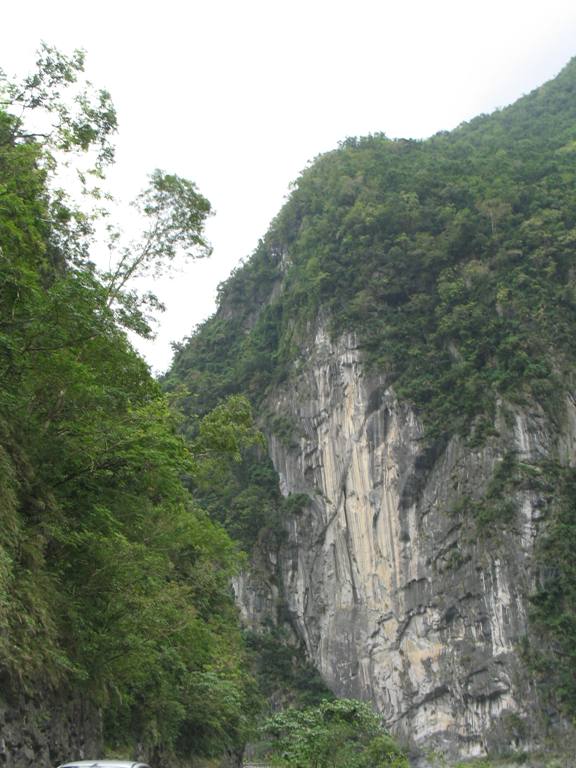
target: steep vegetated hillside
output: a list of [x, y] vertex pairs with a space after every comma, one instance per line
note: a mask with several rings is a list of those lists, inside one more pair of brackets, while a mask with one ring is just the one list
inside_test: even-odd
[[516, 752], [546, 747], [548, 739], [568, 738], [576, 710], [576, 577], [573, 554], [576, 543], [576, 332], [576, 60], [555, 79], [511, 106], [424, 141], [390, 140], [383, 135], [348, 140], [310, 165], [295, 183], [291, 196], [252, 256], [221, 286], [219, 310], [178, 349], [164, 386], [177, 390], [191, 435], [195, 414], [205, 412], [230, 394], [246, 393], [256, 408], [280, 482], [281, 496], [268, 460], [252, 448], [231, 486], [211, 491], [211, 512], [252, 552], [253, 568], [236, 585], [245, 620], [266, 638], [266, 626], [300, 644], [334, 691], [372, 700], [405, 741], [457, 755]]
[[[88, 258], [95, 218], [75, 207], [57, 187], [54, 170], [63, 152], [78, 167], [85, 152], [91, 159], [91, 170], [80, 177], [90, 200], [102, 198], [96, 185], [113, 154], [110, 138], [117, 124], [108, 93], [82, 90], [76, 102], [64, 93], [81, 84], [83, 57], [79, 52], [70, 58], [44, 46], [35, 74], [17, 86], [2, 80], [0, 128], [0, 762], [8, 768], [55, 764], [82, 756], [97, 757], [107, 750], [121, 755], [146, 756], [159, 768], [165, 760], [240, 751], [258, 701], [228, 584], [239, 566], [238, 548], [220, 526], [213, 524], [184, 486], [183, 477], [200, 475], [205, 461], [214, 466], [257, 438], [247, 401], [235, 397], [204, 418], [192, 446], [184, 443], [164, 393], [127, 340], [127, 329], [147, 336], [150, 297], [140, 298], [130, 289], [130, 276], [169, 259], [178, 245], [196, 257], [206, 248], [201, 231], [210, 206], [189, 181], [156, 171], [139, 202], [145, 222], [142, 242], [118, 250], [112, 272], [100, 272]], [[43, 113], [41, 134], [28, 127], [29, 111]]]
[[[406, 767], [406, 758], [368, 707], [357, 701], [337, 701], [297, 644], [285, 644], [285, 628], [276, 626], [266, 635], [241, 630], [230, 584], [246, 561], [239, 544], [247, 549], [269, 522], [302, 507], [306, 496], [283, 499], [246, 397], [235, 393], [189, 415], [183, 427], [175, 407], [181, 392], [169, 399], [129, 342], [128, 332], [150, 337], [150, 312], [160, 306], [155, 296], [134, 291], [132, 278], [165, 270], [178, 254], [195, 259], [210, 254], [202, 231], [211, 206], [189, 180], [156, 170], [134, 204], [142, 219], [141, 238], [125, 246], [120, 233], [108, 224], [109, 268], [101, 269], [90, 259], [96, 228], [108, 222], [107, 196], [101, 186], [106, 167], [112, 162], [116, 116], [109, 95], [83, 82], [83, 53], [69, 57], [43, 45], [35, 72], [19, 84], [9, 82], [0, 70], [0, 763], [7, 768], [58, 764], [71, 759], [111, 756], [148, 760], [152, 766], [241, 766], [245, 747], [268, 712], [267, 700], [309, 708], [270, 723], [267, 752], [284, 765], [300, 765], [304, 753], [316, 765]], [[77, 171], [83, 208], [57, 186], [62, 161]], [[282, 754], [286, 737], [294, 743], [290, 763]]]
[[553, 407], [555, 379], [574, 356], [574, 309], [570, 267], [574, 247], [575, 65], [574, 61], [553, 81], [508, 108], [425, 141], [389, 140], [382, 135], [344, 141], [340, 148], [317, 159], [296, 182], [292, 196], [249, 261], [220, 288], [220, 310], [176, 357], [173, 370], [204, 375], [216, 396], [241, 389], [261, 397], [268, 386], [282, 379], [293, 364], [302, 331], [321, 309], [328, 314], [332, 333], [357, 332], [369, 363], [386, 371], [400, 395], [414, 404], [434, 436], [467, 429], [475, 415], [485, 415], [491, 422], [496, 396], [525, 391]]

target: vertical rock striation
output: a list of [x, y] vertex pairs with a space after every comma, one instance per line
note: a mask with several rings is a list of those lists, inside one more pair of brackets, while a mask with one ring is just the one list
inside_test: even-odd
[[27, 768], [31, 766], [54, 766], [73, 759], [92, 759], [102, 754], [102, 732], [101, 713], [95, 705], [76, 692], [39, 689], [32, 695], [26, 695], [21, 692], [15, 693], [4, 680], [0, 692], [0, 764], [6, 768]]
[[[528, 598], [534, 583], [532, 554], [542, 502], [536, 491], [516, 489], [512, 520], [481, 530], [469, 509], [480, 500], [507, 455], [527, 466], [559, 453], [573, 460], [576, 410], [570, 402], [567, 433], [559, 436], [537, 408], [523, 411], [500, 405], [494, 437], [475, 449], [459, 436], [440, 446], [425, 446], [421, 426], [412, 409], [400, 402], [384, 377], [366, 373], [353, 334], [333, 343], [321, 322], [301, 358], [306, 360], [285, 386], [271, 395], [266, 406], [294, 426], [290, 440], [269, 436], [271, 455], [285, 493], [307, 493], [310, 505], [286, 521], [288, 535], [276, 559], [265, 552], [258, 553], [260, 578], [244, 577], [236, 586], [245, 620], [258, 625], [283, 595], [292, 626], [326, 681], [337, 694], [373, 701], [395, 733], [416, 748], [437, 749], [454, 756], [478, 756], [488, 751], [528, 747], [539, 732], [539, 705], [519, 650], [527, 631]], [[280, 575], [280, 588], [262, 579], [262, 561], [267, 559], [269, 573]]]

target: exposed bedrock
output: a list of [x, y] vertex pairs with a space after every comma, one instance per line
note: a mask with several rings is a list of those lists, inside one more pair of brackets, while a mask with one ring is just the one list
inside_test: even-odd
[[[574, 402], [569, 403], [566, 434], [558, 435], [539, 409], [500, 408], [495, 425], [499, 435], [475, 449], [458, 436], [438, 447], [424, 445], [422, 427], [411, 408], [399, 401], [383, 377], [366, 373], [354, 336], [345, 336], [334, 344], [321, 324], [303, 356], [307, 361], [269, 401], [267, 407], [293, 426], [290, 439], [269, 436], [270, 450], [284, 493], [307, 493], [310, 505], [287, 521], [288, 535], [278, 554], [259, 552], [258, 574], [239, 579], [236, 590], [245, 621], [255, 625], [271, 615], [280, 597], [286, 603], [292, 624], [324, 678], [337, 694], [372, 700], [395, 733], [413, 746], [464, 756], [528, 746], [540, 734], [539, 706], [518, 647], [527, 634], [528, 597], [533, 587], [532, 554], [542, 512], [542, 499], [534, 491], [516, 491], [517, 512], [513, 523], [482, 533], [466, 508], [467, 500], [480, 499], [504, 456], [514, 451], [518, 460], [529, 465], [552, 455], [573, 461], [576, 420]], [[265, 578], [266, 569], [280, 575], [279, 588]]]
[[76, 692], [68, 691], [56, 692], [47, 688], [39, 689], [32, 696], [20, 692], [14, 693], [7, 681], [3, 679], [0, 686], [0, 764], [5, 768], [28, 768], [32, 766], [53, 766], [72, 759], [93, 758], [101, 754], [102, 744], [101, 714], [96, 706]]

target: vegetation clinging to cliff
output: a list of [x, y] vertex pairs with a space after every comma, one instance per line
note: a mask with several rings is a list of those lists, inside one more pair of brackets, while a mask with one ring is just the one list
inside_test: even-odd
[[319, 706], [302, 709], [288, 709], [269, 718], [263, 729], [271, 740], [270, 764], [284, 768], [297, 768], [312, 766], [316, 768], [408, 768], [408, 761], [405, 755], [383, 728], [379, 718], [366, 703], [347, 699], [333, 700], [322, 700]]
[[552, 463], [544, 466], [536, 481], [537, 487], [546, 495], [549, 512], [546, 527], [537, 548], [539, 572], [538, 586], [531, 599], [531, 620], [546, 640], [540, 649], [526, 648], [526, 655], [536, 673], [540, 685], [549, 699], [560, 703], [562, 709], [572, 718], [576, 718], [576, 563], [574, 557], [576, 545], [576, 469]]
[[480, 117], [450, 133], [439, 134], [426, 141], [391, 141], [380, 135], [344, 141], [339, 149], [320, 157], [297, 180], [292, 195], [251, 259], [221, 287], [221, 310], [177, 352], [170, 378], [205, 382], [216, 397], [239, 389], [259, 400], [269, 385], [287, 375], [296, 358], [306, 324], [321, 310], [330, 318], [333, 332], [356, 331], [370, 364], [386, 373], [400, 395], [409, 400], [421, 414], [431, 436], [467, 430], [474, 420], [478, 435], [489, 429], [497, 395], [520, 401], [533, 396], [553, 412], [558, 384], [575, 359], [576, 290], [573, 257], [576, 241], [574, 193], [576, 138], [576, 62], [570, 63], [559, 77], [503, 111]]
[[[200, 386], [201, 397], [185, 403], [185, 410], [206, 409], [230, 392], [242, 391], [259, 403], [306, 364], [305, 351], [316, 321], [328, 322], [334, 335], [354, 331], [372, 370], [383, 374], [401, 397], [411, 403], [424, 423], [428, 440], [441, 442], [458, 432], [477, 445], [494, 434], [497, 401], [542, 406], [551, 422], [560, 426], [566, 393], [573, 389], [576, 355], [576, 68], [575, 59], [553, 80], [509, 107], [424, 141], [390, 140], [381, 135], [345, 140], [339, 149], [317, 158], [296, 181], [291, 196], [251, 258], [221, 286], [219, 311], [177, 350], [166, 384], [170, 389], [182, 381]], [[549, 640], [551, 652], [533, 661], [538, 670], [554, 681], [549, 692], [571, 717], [576, 712], [573, 660], [575, 644], [573, 588], [573, 482], [561, 472], [551, 480], [547, 527], [541, 550], [541, 581], [534, 599], [532, 621]], [[483, 500], [467, 506], [480, 522], [511, 524], [517, 511], [512, 499], [515, 477], [503, 488], [498, 471]], [[513, 469], [508, 459], [502, 466], [504, 473]]]

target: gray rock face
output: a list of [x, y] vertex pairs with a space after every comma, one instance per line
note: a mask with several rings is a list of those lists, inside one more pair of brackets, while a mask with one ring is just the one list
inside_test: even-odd
[[48, 768], [73, 759], [101, 757], [101, 723], [100, 714], [96, 708], [78, 696], [39, 690], [33, 696], [13, 695], [6, 685], [0, 691], [0, 764], [6, 768], [28, 768], [40, 766]]
[[541, 412], [500, 407], [495, 426], [499, 435], [474, 450], [457, 436], [437, 449], [423, 446], [421, 425], [410, 408], [400, 402], [383, 377], [367, 375], [353, 335], [332, 343], [321, 323], [288, 385], [270, 397], [267, 407], [293, 425], [292, 440], [269, 436], [270, 451], [284, 493], [307, 493], [311, 498], [306, 510], [287, 519], [288, 537], [277, 556], [259, 551], [258, 577], [246, 575], [235, 584], [244, 620], [255, 626], [272, 615], [279, 589], [263, 576], [265, 560], [270, 574], [280, 574], [280, 588], [295, 630], [322, 675], [337, 694], [373, 701], [393, 731], [405, 742], [422, 750], [439, 750], [451, 756], [472, 757], [493, 749], [529, 748], [539, 733], [539, 705], [519, 652], [519, 643], [527, 634], [527, 598], [533, 587], [532, 553], [543, 502], [536, 492], [517, 490], [514, 521], [481, 534], [466, 506], [481, 498], [504, 456], [511, 451], [526, 465], [560, 453], [568, 463], [575, 460], [576, 408], [569, 402], [566, 434], [556, 434]]

